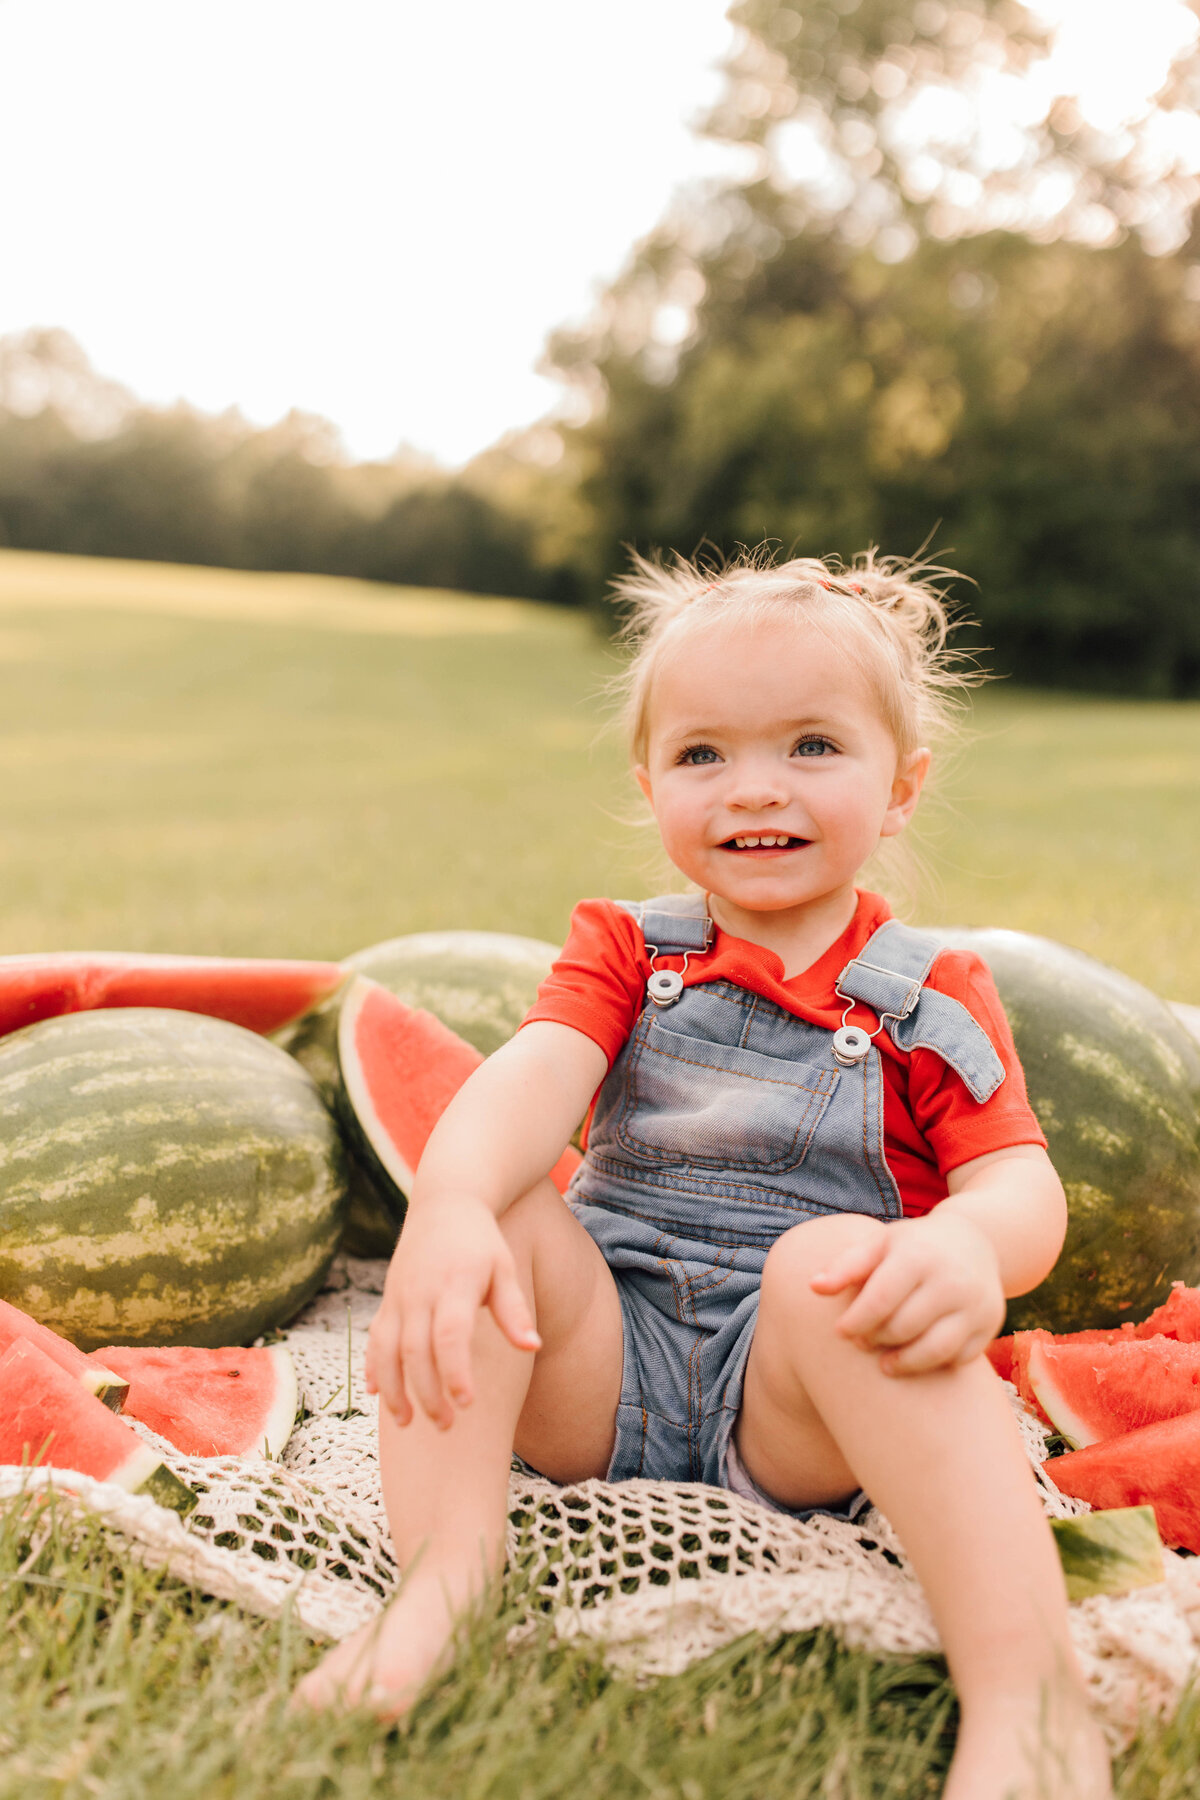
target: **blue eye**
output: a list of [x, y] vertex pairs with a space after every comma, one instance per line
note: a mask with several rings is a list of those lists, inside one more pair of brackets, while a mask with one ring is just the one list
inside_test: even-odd
[[815, 759], [827, 753], [836, 754], [835, 746], [826, 738], [817, 736], [800, 739], [795, 748], [793, 754], [806, 759]]
[[682, 752], [678, 760], [681, 765], [692, 766], [703, 766], [719, 760], [717, 753], [711, 746], [701, 744], [689, 747]]

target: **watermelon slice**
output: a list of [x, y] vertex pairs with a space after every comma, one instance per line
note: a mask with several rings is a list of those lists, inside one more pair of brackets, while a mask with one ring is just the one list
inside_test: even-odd
[[1093, 1328], [1065, 1334], [1052, 1334], [1044, 1330], [1026, 1331], [995, 1339], [986, 1349], [986, 1354], [998, 1374], [1015, 1385], [1028, 1406], [1040, 1415], [1048, 1425], [1051, 1421], [1040, 1405], [1028, 1378], [1028, 1364], [1034, 1343], [1068, 1346], [1118, 1344], [1163, 1337], [1183, 1343], [1200, 1343], [1200, 1290], [1176, 1281], [1168, 1298], [1139, 1325], [1128, 1322], [1109, 1328]]
[[128, 1383], [125, 1414], [141, 1421], [186, 1454], [200, 1456], [279, 1456], [291, 1432], [297, 1411], [298, 1387], [291, 1355], [283, 1344], [257, 1348], [111, 1347], [92, 1353], [92, 1359], [116, 1370]]
[[1075, 1601], [1103, 1594], [1119, 1594], [1141, 1586], [1157, 1584], [1165, 1579], [1161, 1542], [1152, 1507], [1138, 1506], [1049, 1521], [1065, 1577], [1068, 1600]]
[[281, 960], [83, 952], [0, 957], [0, 1036], [62, 1014], [116, 1007], [153, 1007], [207, 1014], [265, 1035], [291, 1022], [333, 993], [345, 978], [345, 971], [335, 963]]
[[129, 1383], [98, 1360], [87, 1356], [73, 1344], [13, 1305], [0, 1299], [0, 1354], [17, 1340], [26, 1340], [36, 1345], [64, 1370], [83, 1382], [84, 1387], [113, 1411], [121, 1412]]
[[[484, 1059], [481, 1053], [442, 1024], [431, 1012], [411, 1008], [369, 977], [356, 977], [341, 1008], [337, 1044], [347, 1115], [346, 1123], [360, 1155], [401, 1216], [411, 1190], [416, 1167], [435, 1123], [454, 1094]], [[570, 1146], [549, 1174], [562, 1193], [581, 1158]]]
[[1193, 1411], [1057, 1457], [1043, 1463], [1044, 1472], [1061, 1493], [1088, 1501], [1096, 1509], [1152, 1505], [1163, 1543], [1200, 1553], [1200, 1411]]
[[1031, 1347], [1026, 1372], [1029, 1385], [1054, 1429], [1075, 1448], [1103, 1441], [1200, 1408], [1200, 1344], [1179, 1342], [1165, 1337], [1105, 1344], [1036, 1341]]
[[1175, 1282], [1167, 1300], [1150, 1314], [1145, 1321], [1133, 1328], [1133, 1335], [1138, 1339], [1164, 1336], [1182, 1343], [1200, 1343], [1200, 1288], [1187, 1287], [1183, 1282]]
[[183, 1515], [196, 1504], [197, 1495], [173, 1474], [150, 1447], [94, 1395], [31, 1340], [23, 1338], [12, 1343], [0, 1359], [0, 1463], [39, 1466], [78, 1472], [136, 1493], [146, 1493], [159, 1503]]
[[1025, 1331], [994, 1339], [986, 1348], [985, 1354], [998, 1374], [1019, 1387], [1025, 1370], [1033, 1343], [1040, 1340], [1060, 1344], [1098, 1344], [1116, 1342], [1135, 1335], [1135, 1329], [1131, 1324], [1113, 1328], [1092, 1328], [1068, 1334], [1053, 1334], [1041, 1329]]

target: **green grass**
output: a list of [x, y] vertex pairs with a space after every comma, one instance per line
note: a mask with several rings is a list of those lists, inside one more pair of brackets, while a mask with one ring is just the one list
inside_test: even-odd
[[[0, 553], [0, 952], [83, 947], [334, 956], [396, 933], [438, 926], [480, 926], [561, 938], [573, 900], [586, 893], [646, 893], [662, 876], [651, 837], [621, 819], [634, 810], [619, 745], [598, 734], [597, 694], [613, 663], [583, 620], [517, 604], [391, 593], [356, 585]], [[680, 1677], [641, 1689], [605, 1670], [593, 1652], [534, 1643], [506, 1656], [503, 1619], [481, 1630], [400, 1734], [363, 1719], [297, 1722], [282, 1711], [295, 1673], [315, 1655], [307, 1640], [129, 1566], [96, 1534], [29, 1547], [30, 1521], [11, 1507], [0, 1514], [0, 1677], [10, 1701], [0, 1731], [0, 1799], [328, 1800], [397, 1792], [427, 1800], [620, 1796], [903, 1800], [937, 1792], [952, 1742], [953, 1702], [936, 1659], [880, 1661], [838, 1650], [826, 1634], [735, 1646]], [[1050, 698], [993, 689], [978, 701], [974, 740], [960, 753], [922, 827], [926, 872], [910, 916], [1041, 931], [1085, 947], [1175, 997], [1200, 1001], [1199, 707]], [[1179, 1800], [1195, 1792], [1200, 1716], [1190, 1703], [1169, 1728], [1150, 1727], [1121, 1765], [1122, 1800]]]
[[[0, 952], [75, 947], [337, 956], [393, 934], [438, 926], [496, 927], [561, 940], [573, 901], [585, 894], [643, 894], [666, 878], [652, 834], [634, 824], [636, 795], [596, 698], [615, 663], [583, 619], [517, 603], [402, 594], [356, 584], [0, 553]], [[1116, 964], [1171, 997], [1200, 1000], [1200, 835], [1200, 706], [1034, 696], [995, 686], [979, 696], [972, 736], [919, 816], [924, 877], [908, 910], [918, 920], [1011, 926], [1059, 937]]]

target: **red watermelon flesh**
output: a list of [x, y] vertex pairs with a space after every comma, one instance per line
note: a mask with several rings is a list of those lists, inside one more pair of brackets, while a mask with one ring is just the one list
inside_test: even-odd
[[16, 1341], [25, 1340], [36, 1345], [54, 1362], [83, 1383], [84, 1387], [113, 1411], [120, 1413], [129, 1384], [109, 1367], [87, 1356], [74, 1345], [15, 1306], [0, 1299], [0, 1354]]
[[1077, 1333], [1056, 1335], [1042, 1330], [1034, 1330], [1015, 1333], [1011, 1341], [1011, 1374], [1006, 1378], [1012, 1381], [1025, 1404], [1048, 1424], [1052, 1423], [1041, 1405], [1029, 1377], [1029, 1362], [1035, 1346], [1043, 1343], [1056, 1344], [1101, 1345], [1133, 1339], [1133, 1326], [1122, 1328], [1085, 1330]]
[[[338, 1032], [338, 1054], [346, 1094], [358, 1124], [377, 1160], [404, 1200], [410, 1195], [416, 1167], [434, 1125], [455, 1093], [485, 1058], [426, 1010], [411, 1008], [376, 982], [359, 975], [342, 1006]], [[562, 1193], [581, 1158], [570, 1146], [549, 1174]]]
[[1167, 1300], [1139, 1324], [1125, 1323], [1115, 1327], [1090, 1329], [1064, 1334], [1051, 1334], [1047, 1332], [1021, 1332], [994, 1339], [985, 1351], [994, 1368], [1004, 1379], [1016, 1382], [1021, 1340], [1025, 1341], [1024, 1357], [1027, 1361], [1029, 1341], [1038, 1337], [1057, 1344], [1084, 1344], [1117, 1343], [1130, 1339], [1145, 1339], [1162, 1336], [1186, 1343], [1200, 1343], [1200, 1290], [1176, 1281]]
[[1151, 1504], [1164, 1544], [1200, 1553], [1200, 1411], [1193, 1411], [1045, 1461], [1043, 1470], [1061, 1493], [1083, 1499], [1099, 1510]]
[[28, 1338], [15, 1340], [0, 1358], [0, 1464], [33, 1465], [77, 1472], [149, 1496], [183, 1514], [195, 1505], [197, 1496], [164, 1465], [160, 1457], [125, 1423], [84, 1387], [76, 1375], [62, 1368]]
[[1033, 1341], [1042, 1340], [1059, 1344], [1097, 1344], [1118, 1342], [1144, 1335], [1157, 1335], [1143, 1332], [1129, 1323], [1118, 1327], [1088, 1329], [1066, 1334], [1052, 1334], [1043, 1330], [1024, 1331], [995, 1339], [987, 1346], [985, 1352], [998, 1374], [1016, 1384], [1020, 1373], [1027, 1361]]
[[1150, 1314], [1144, 1322], [1134, 1327], [1134, 1336], [1140, 1339], [1163, 1335], [1182, 1343], [1200, 1343], [1200, 1288], [1192, 1288], [1176, 1281], [1167, 1300]]
[[1027, 1363], [1027, 1381], [1054, 1429], [1075, 1448], [1100, 1442], [1200, 1408], [1200, 1344], [1186, 1344], [1164, 1337], [1105, 1344], [1034, 1342]]
[[0, 957], [0, 1035], [63, 1014], [114, 1007], [152, 1007], [210, 1015], [262, 1034], [274, 1031], [310, 1010], [338, 987], [346, 974], [339, 964], [288, 960], [82, 952]]
[[293, 1361], [284, 1344], [257, 1348], [109, 1347], [91, 1354], [128, 1381], [125, 1414], [141, 1421], [185, 1454], [199, 1456], [280, 1454], [290, 1435], [297, 1411], [298, 1389]]

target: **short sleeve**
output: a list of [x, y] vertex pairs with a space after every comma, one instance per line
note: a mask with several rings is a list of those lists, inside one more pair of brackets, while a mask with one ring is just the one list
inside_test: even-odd
[[522, 1025], [544, 1020], [569, 1025], [592, 1039], [606, 1054], [610, 1067], [631, 1033], [644, 1001], [649, 965], [641, 933], [631, 915], [610, 900], [584, 900], [574, 910], [566, 943]]
[[959, 1076], [932, 1050], [914, 1049], [909, 1072], [909, 1105], [914, 1122], [927, 1141], [943, 1176], [973, 1158], [1018, 1145], [1032, 1144], [1046, 1148], [1046, 1139], [1028, 1100], [1024, 1076], [1005, 1011], [989, 969], [980, 957], [965, 951], [945, 951], [936, 959], [926, 985], [960, 1002], [987, 1034], [1005, 1070], [1004, 1079], [994, 1094], [982, 1104], [973, 1099]]

